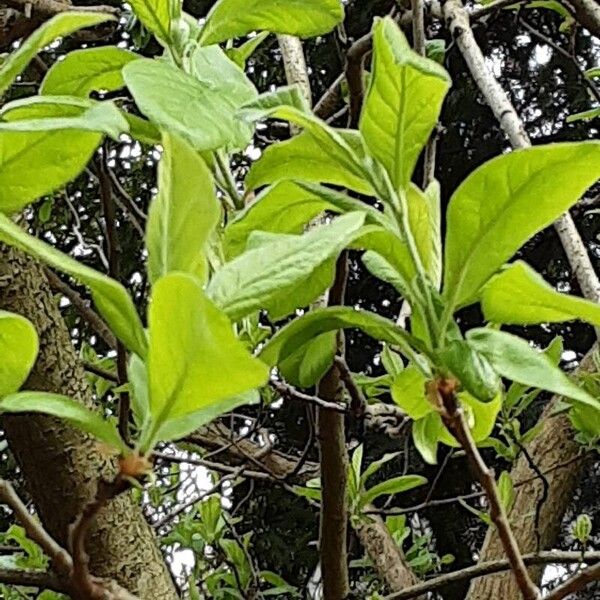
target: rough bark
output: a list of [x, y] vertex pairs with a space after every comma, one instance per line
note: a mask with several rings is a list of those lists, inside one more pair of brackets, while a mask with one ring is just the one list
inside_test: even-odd
[[399, 592], [416, 584], [418, 580], [408, 564], [401, 549], [391, 536], [382, 518], [377, 515], [370, 515], [369, 520], [357, 524], [354, 528], [359, 539], [372, 561], [376, 571], [392, 592]]
[[[527, 449], [541, 473], [547, 473], [545, 477], [548, 483], [547, 496], [542, 505], [544, 490], [542, 482], [531, 468], [525, 455], [521, 455], [511, 473], [514, 482], [535, 478], [531, 482], [516, 488], [515, 502], [508, 515], [512, 530], [522, 552], [531, 553], [552, 547], [558, 536], [563, 516], [571, 501], [582, 471], [583, 459], [577, 459], [580, 450], [568, 417], [563, 414], [555, 417], [550, 416], [561, 398], [555, 396], [541, 415], [542, 429]], [[516, 600], [521, 597], [510, 572], [479, 579], [472, 583], [466, 600], [487, 600], [491, 598], [501, 598], [507, 600]], [[495, 529], [489, 529], [480, 554], [480, 562], [502, 558], [504, 554]], [[594, 368], [593, 355], [595, 348], [583, 359], [580, 370], [588, 371]], [[529, 569], [535, 581], [539, 581], [542, 573], [542, 567]], [[539, 528], [536, 533], [536, 509], [540, 504]]]
[[600, 37], [600, 6], [596, 0], [567, 0], [573, 10], [575, 18], [578, 22], [590, 31], [595, 37]]
[[[22, 470], [29, 491], [45, 527], [62, 545], [66, 544], [69, 527], [86, 503], [93, 499], [98, 476], [110, 477], [114, 472], [114, 466], [101, 452], [96, 442], [63, 422], [43, 415], [6, 416], [1, 420], [10, 446]], [[25, 388], [65, 394], [89, 406], [93, 405], [92, 393], [41, 266], [16, 250], [0, 245], [0, 308], [24, 315], [34, 323], [40, 338], [40, 354]], [[100, 514], [88, 540], [91, 572], [97, 576], [111, 578], [143, 600], [174, 600], [178, 596], [151, 529], [129, 495], [124, 495], [112, 501]]]

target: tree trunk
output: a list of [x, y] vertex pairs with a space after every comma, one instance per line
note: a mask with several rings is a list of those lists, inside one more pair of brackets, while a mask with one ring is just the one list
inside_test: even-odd
[[[114, 475], [114, 466], [102, 453], [94, 440], [55, 418], [34, 414], [25, 416], [6, 416], [1, 420], [10, 446], [22, 470], [27, 486], [44, 526], [61, 544], [66, 545], [69, 526], [79, 514], [83, 506], [94, 497], [98, 478]], [[0, 307], [27, 317], [32, 321], [40, 337], [40, 354], [24, 388], [65, 394], [89, 407], [93, 406], [92, 393], [46, 279], [41, 266], [17, 250], [0, 245]], [[91, 573], [97, 576], [111, 578], [143, 600], [174, 600], [178, 596], [152, 531], [128, 493], [114, 500], [100, 514], [88, 540]]]
[[[543, 424], [542, 430], [527, 449], [533, 462], [545, 476], [548, 484], [548, 494], [541, 507], [539, 518], [539, 529], [536, 534], [536, 512], [543, 496], [544, 489], [541, 481], [530, 467], [526, 456], [521, 455], [511, 472], [512, 479], [516, 482], [535, 478], [530, 483], [517, 487], [515, 501], [508, 515], [510, 524], [520, 549], [523, 554], [551, 548], [556, 541], [563, 517], [572, 499], [581, 474], [583, 459], [578, 458], [581, 447], [575, 440], [575, 434], [566, 415], [550, 416], [561, 398], [555, 396], [545, 409], [541, 417]], [[505, 600], [520, 600], [521, 596], [511, 573], [505, 573], [474, 580], [466, 600], [487, 600], [491, 598], [501, 598]], [[489, 528], [480, 556], [480, 562], [504, 557], [504, 553], [496, 531]], [[597, 352], [595, 348], [586, 355], [580, 366], [580, 371], [591, 371], [594, 367], [593, 352]], [[541, 580], [543, 567], [531, 567], [530, 572], [535, 581]]]

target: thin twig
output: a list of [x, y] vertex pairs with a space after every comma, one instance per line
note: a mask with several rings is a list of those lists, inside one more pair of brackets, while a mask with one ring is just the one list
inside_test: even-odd
[[485, 463], [473, 439], [462, 408], [455, 393], [455, 382], [451, 380], [441, 380], [436, 383], [436, 392], [439, 399], [442, 419], [445, 425], [461, 445], [466, 454], [470, 467], [486, 493], [489, 505], [489, 515], [496, 528], [519, 588], [525, 600], [537, 600], [541, 599], [540, 591], [531, 579], [524, 562], [519, 548], [511, 528], [492, 472]]
[[336, 402], [331, 402], [314, 395], [311, 395], [301, 392], [292, 386], [284, 382], [271, 379], [270, 384], [282, 397], [307, 403], [323, 408], [341, 413], [346, 413], [348, 408], [344, 405]]
[[[453, 583], [469, 580], [509, 570], [511, 567], [508, 559], [500, 559], [480, 563], [466, 568], [439, 576], [396, 593], [385, 596], [383, 600], [408, 600], [427, 593], [435, 592]], [[536, 554], [523, 555], [523, 561], [527, 566], [557, 564], [576, 564], [580, 562], [581, 556], [580, 552], [550, 551], [546, 551]], [[600, 561], [600, 552], [590, 552], [585, 557], [591, 561]], [[552, 597], [553, 592], [544, 600], [560, 600], [566, 596]], [[595, 568], [599, 565], [595, 565], [591, 568]]]

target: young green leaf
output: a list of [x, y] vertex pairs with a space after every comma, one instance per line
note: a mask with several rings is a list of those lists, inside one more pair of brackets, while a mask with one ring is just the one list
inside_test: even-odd
[[148, 378], [146, 364], [138, 355], [132, 353], [127, 369], [128, 381], [130, 385], [130, 392], [131, 410], [137, 427], [141, 429], [148, 421], [150, 417]]
[[362, 202], [337, 191], [318, 185], [303, 182], [281, 181], [264, 191], [229, 223], [225, 229], [225, 240], [226, 252], [229, 257], [235, 257], [245, 249], [249, 236], [256, 230], [277, 233], [301, 234], [314, 217], [325, 211], [340, 213], [356, 211], [365, 211], [367, 223], [377, 223], [384, 226], [389, 222], [382, 213]]
[[395, 188], [406, 187], [410, 181], [416, 162], [438, 119], [443, 101], [452, 82], [443, 67], [431, 60], [422, 57], [412, 50], [404, 35], [390, 17], [376, 21], [373, 34], [374, 54], [372, 75], [360, 121], [360, 130], [370, 151], [385, 167]]
[[472, 347], [487, 358], [497, 372], [502, 376], [516, 382], [546, 390], [566, 397], [572, 400], [588, 405], [596, 410], [600, 410], [600, 402], [574, 383], [556, 366], [546, 354], [536, 351], [524, 340], [508, 333], [487, 328], [477, 328], [468, 332], [467, 338]]
[[171, 39], [171, 9], [170, 5], [174, 0], [128, 0], [136, 15], [149, 32], [153, 33], [163, 44], [169, 44]]
[[313, 386], [322, 378], [333, 363], [337, 348], [336, 340], [337, 336], [335, 330], [318, 336], [301, 346], [279, 365], [279, 369], [285, 380], [293, 385], [305, 388]]
[[148, 272], [152, 284], [168, 272], [175, 271], [188, 272], [205, 280], [207, 268], [204, 249], [210, 235], [218, 222], [220, 214], [220, 205], [217, 199], [212, 174], [202, 159], [186, 142], [176, 136], [165, 133], [162, 142], [164, 151], [158, 170], [158, 195], [152, 202], [149, 210], [146, 237], [148, 252]]
[[433, 406], [426, 396], [426, 378], [415, 366], [409, 366], [395, 376], [390, 390], [392, 398], [397, 405], [411, 418], [416, 421], [421, 419], [434, 410]]
[[227, 56], [236, 64], [241, 68], [244, 69], [247, 61], [257, 49], [265, 40], [269, 36], [269, 32], [264, 31], [250, 38], [245, 42], [239, 46], [232, 48], [226, 49]]
[[360, 506], [364, 507], [370, 504], [380, 496], [385, 495], [392, 495], [405, 492], [423, 485], [427, 483], [427, 479], [421, 476], [415, 475], [406, 475], [389, 479], [378, 484], [367, 490], [360, 498]]
[[444, 294], [453, 308], [463, 306], [473, 302], [486, 282], [527, 240], [550, 224], [579, 199], [586, 189], [600, 177], [600, 142], [581, 142], [555, 144], [514, 151], [491, 160], [474, 171], [458, 188], [453, 195], [448, 208], [445, 259]]
[[339, 0], [287, 0], [284, 5], [278, 0], [218, 0], [209, 13], [199, 41], [204, 45], [214, 44], [245, 35], [253, 31], [267, 31], [307, 38], [327, 33], [344, 19], [343, 3]]
[[142, 59], [127, 64], [123, 70], [123, 76], [140, 110], [153, 122], [164, 130], [175, 133], [186, 140], [197, 150], [215, 150], [222, 147], [233, 148], [244, 147], [251, 139], [253, 127], [236, 117], [237, 108], [257, 97], [256, 91], [241, 69], [230, 60], [218, 46], [198, 49], [192, 56], [191, 65], [195, 75], [186, 73], [165, 61]]
[[364, 213], [350, 213], [336, 219], [329, 225], [322, 225], [301, 236], [286, 236], [262, 247], [248, 251], [223, 266], [212, 278], [208, 287], [208, 294], [219, 307], [234, 321], [261, 309], [269, 310], [275, 302], [279, 305], [278, 313], [282, 313], [281, 302], [286, 299], [291, 309], [305, 305], [307, 297], [300, 299], [289, 297], [289, 292], [303, 282], [308, 283], [307, 279], [322, 264], [335, 257], [348, 245], [364, 222]]
[[47, 21], [27, 38], [23, 43], [20, 48], [10, 55], [0, 68], [0, 95], [4, 93], [37, 53], [57, 38], [66, 36], [82, 28], [91, 27], [109, 20], [115, 20], [112, 16], [106, 13], [86, 12], [61, 12]]
[[2, 359], [0, 363], [0, 398], [17, 391], [24, 383], [36, 360], [39, 345], [37, 333], [31, 322], [22, 316], [0, 310], [0, 355]]
[[29, 254], [51, 266], [70, 275], [84, 284], [90, 287], [94, 301], [98, 309], [116, 335], [125, 345], [129, 349], [142, 357], [146, 356], [147, 341], [141, 321], [131, 298], [125, 289], [121, 284], [57, 250], [51, 246], [26, 233], [6, 215], [0, 214], [0, 240], [9, 245], [17, 247]]
[[500, 475], [497, 485], [500, 500], [506, 512], [509, 512], [515, 500], [515, 495], [513, 482], [510, 473], [507, 471], [503, 471]]
[[[0, 135], [5, 132], [30, 132], [61, 131], [68, 130], [87, 131], [103, 133], [118, 141], [120, 134], [129, 132], [129, 124], [114, 104], [110, 101], [91, 103], [89, 107], [77, 115], [60, 117], [46, 117], [26, 119], [12, 119], [0, 122]], [[16, 110], [12, 114], [14, 118]], [[11, 108], [6, 106], [5, 110]]]
[[25, 391], [6, 396], [0, 400], [0, 413], [29, 413], [33, 412], [51, 415], [62, 419], [76, 427], [124, 453], [128, 453], [129, 449], [121, 438], [114, 424], [104, 419], [97, 413], [90, 410], [78, 402], [62, 395], [45, 392]]
[[440, 415], [435, 412], [431, 412], [424, 417], [414, 422], [412, 426], [412, 431], [413, 441], [418, 451], [426, 463], [433, 465], [437, 464], [437, 450], [440, 436], [444, 429]]
[[171, 273], [161, 278], [155, 285], [149, 310], [150, 339], [148, 357], [148, 367], [152, 424], [144, 433], [142, 440], [143, 449], [148, 450], [153, 446], [166, 422], [204, 411], [214, 418], [217, 406], [223, 411], [224, 401], [265, 384], [270, 373], [263, 363], [251, 356], [240, 341], [236, 339], [231, 324], [225, 315], [207, 298], [197, 280], [191, 276], [179, 273]]
[[483, 312], [487, 320], [497, 323], [523, 325], [574, 320], [582, 320], [596, 326], [600, 326], [600, 305], [590, 301], [558, 292], [551, 286], [536, 272], [524, 262], [516, 261], [490, 280], [482, 290], [481, 301]]
[[314, 310], [296, 319], [278, 331], [265, 345], [259, 354], [259, 358], [271, 366], [277, 365], [291, 355], [296, 349], [316, 336], [329, 331], [348, 328], [358, 328], [374, 338], [401, 347], [405, 347], [409, 344], [419, 344], [405, 330], [397, 326], [394, 322], [369, 312], [357, 310], [347, 307], [329, 307]]
[[395, 452], [391, 453], [387, 453], [377, 460], [370, 463], [364, 471], [360, 477], [359, 488], [364, 487], [369, 478], [376, 473], [389, 461], [394, 459], [399, 456], [402, 452]]
[[167, 419], [158, 431], [157, 438], [162, 441], [170, 441], [179, 439], [186, 436], [204, 426], [208, 424], [215, 419], [236, 409], [242, 406], [257, 404], [260, 400], [260, 393], [256, 390], [252, 390], [213, 403], [197, 411], [178, 417]]
[[[336, 153], [330, 153], [310, 131], [305, 131], [287, 140], [270, 146], [262, 154], [261, 158], [252, 165], [245, 182], [248, 189], [253, 189], [285, 179], [295, 179], [309, 182], [326, 183], [337, 185], [368, 195], [374, 195], [371, 185], [353, 171], [348, 170], [343, 163], [338, 161]], [[352, 130], [337, 130], [336, 132], [348, 145], [359, 159], [365, 156], [365, 148], [359, 133]]]
[[39, 93], [45, 95], [63, 96], [71, 95], [75, 96], [88, 97], [91, 92], [103, 90], [110, 92], [118, 90], [125, 85], [122, 74], [123, 67], [130, 62], [139, 59], [139, 55], [124, 49], [113, 46], [98, 47], [71, 51], [63, 60], [55, 62], [49, 70], [41, 85]]

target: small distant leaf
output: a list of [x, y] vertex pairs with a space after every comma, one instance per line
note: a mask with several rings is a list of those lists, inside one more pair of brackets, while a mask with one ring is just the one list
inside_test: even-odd
[[125, 453], [129, 450], [120, 437], [115, 425], [104, 419], [98, 414], [88, 409], [80, 403], [61, 395], [44, 392], [32, 392], [26, 391], [9, 395], [0, 400], [0, 412], [13, 413], [25, 413], [34, 412], [48, 414], [63, 419], [81, 430], [94, 436], [103, 442]]
[[139, 55], [124, 49], [113, 46], [95, 48], [87, 48], [70, 52], [63, 60], [55, 62], [49, 70], [40, 87], [40, 94], [57, 96], [68, 95], [87, 97], [91, 92], [103, 90], [109, 92], [118, 90], [125, 85], [122, 74], [123, 67], [130, 62], [139, 59]]
[[145, 357], [147, 344], [144, 329], [132, 299], [121, 284], [57, 250], [53, 247], [31, 236], [24, 231], [7, 216], [0, 214], [0, 240], [9, 245], [17, 247], [29, 254], [51, 266], [72, 276], [91, 288], [94, 301], [98, 309], [118, 338], [124, 343], [126, 347], [140, 356]]
[[[514, 151], [488, 161], [468, 176], [453, 194], [448, 209], [445, 260], [444, 294], [454, 307], [464, 306], [474, 301], [485, 283], [527, 240], [550, 224], [579, 199], [582, 194], [600, 177], [600, 142], [580, 142], [576, 143], [559, 143]], [[530, 211], [534, 204], [537, 210]]]
[[439, 413], [431, 412], [424, 417], [414, 422], [412, 428], [413, 441], [418, 451], [421, 455], [425, 462], [432, 465], [437, 464], [437, 449], [440, 435], [444, 428]]
[[515, 495], [513, 482], [510, 473], [507, 471], [503, 471], [498, 480], [497, 484], [500, 500], [506, 512], [510, 511], [515, 499]]
[[448, 74], [438, 63], [420, 56], [412, 50], [404, 35], [390, 17], [377, 20], [374, 29], [374, 55], [371, 81], [360, 120], [360, 130], [370, 151], [385, 167], [395, 188], [406, 187], [410, 181], [416, 162], [438, 119], [443, 101], [451, 83]]
[[489, 281], [482, 291], [482, 307], [486, 319], [493, 322], [505, 324], [518, 324], [522, 325], [575, 320], [581, 320], [600, 327], [600, 304], [558, 292], [551, 286], [536, 272], [524, 262], [518, 260]]
[[253, 31], [267, 30], [276, 33], [293, 35], [306, 38], [328, 33], [344, 18], [343, 3], [339, 0], [287, 0], [284, 5], [277, 0], [219, 0], [208, 14], [200, 40], [203, 45], [214, 44], [245, 35]]
[[593, 79], [599, 77], [600, 77], [600, 67], [595, 67], [585, 71], [585, 76], [589, 79]]
[[544, 354], [535, 350], [524, 340], [508, 333], [487, 328], [476, 328], [469, 331], [467, 335], [468, 342], [479, 352], [485, 356], [500, 375], [516, 382], [543, 389], [587, 405], [596, 410], [600, 410], [600, 402], [574, 383]]
[[32, 323], [22, 316], [4, 311], [0, 311], [0, 370], [0, 397], [16, 392], [24, 383], [36, 360], [38, 351], [38, 335]]
[[535, 0], [528, 2], [525, 6], [526, 8], [531, 9], [543, 8], [551, 10], [555, 12], [565, 19], [571, 19], [572, 15], [563, 4], [557, 0]]
[[574, 538], [582, 544], [585, 545], [589, 541], [592, 531], [592, 521], [589, 515], [585, 514], [579, 514], [572, 528], [572, 533]]
[[423, 485], [427, 483], [427, 479], [421, 476], [415, 475], [408, 475], [392, 478], [380, 483], [367, 490], [361, 497], [361, 506], [365, 506], [371, 503], [380, 496], [385, 495], [392, 495], [405, 492]]
[[590, 120], [600, 116], [600, 106], [592, 109], [570, 115], [566, 118], [566, 122], [569, 123], [575, 122], [581, 120]]
[[359, 487], [364, 487], [369, 478], [377, 472], [388, 462], [399, 456], [402, 452], [396, 452], [392, 453], [388, 453], [384, 455], [379, 459], [370, 463], [361, 475], [359, 483]]
[[227, 56], [241, 68], [245, 68], [247, 61], [262, 43], [269, 35], [269, 32], [263, 32], [249, 39], [238, 47], [231, 48], [226, 50]]
[[152, 427], [146, 430], [143, 437], [143, 450], [149, 450], [157, 440], [160, 429], [168, 421], [205, 411], [214, 418], [217, 411], [223, 410], [229, 399], [265, 384], [269, 374], [266, 366], [250, 355], [241, 342], [235, 337], [231, 323], [226, 317], [205, 295], [201, 287], [193, 277], [180, 273], [171, 273], [161, 278], [155, 285], [149, 310], [150, 344], [148, 356], [148, 366]]
[[162, 276], [172, 271], [188, 272], [204, 279], [207, 271], [205, 248], [207, 242], [220, 217], [220, 205], [217, 199], [212, 174], [198, 154], [183, 140], [169, 134], [164, 134], [163, 139], [164, 152], [159, 166], [158, 183], [159, 193], [150, 205], [146, 235], [146, 242], [148, 249], [148, 270], [150, 281], [154, 283]]
[[47, 21], [29, 36], [19, 48], [9, 56], [0, 68], [0, 95], [4, 93], [37, 53], [57, 38], [66, 36], [82, 28], [90, 27], [115, 18], [105, 13], [87, 12], [61, 12]]

